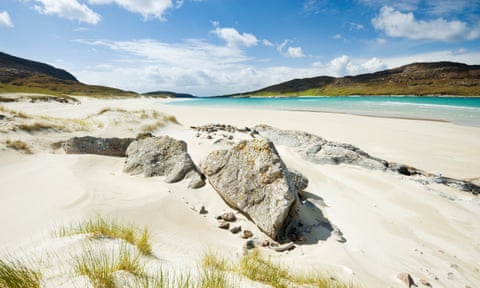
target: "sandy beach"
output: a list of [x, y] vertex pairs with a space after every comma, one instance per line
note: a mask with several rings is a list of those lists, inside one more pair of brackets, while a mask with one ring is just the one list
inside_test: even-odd
[[[77, 136], [118, 137], [134, 137], [157, 120], [138, 116], [134, 111], [151, 111], [175, 117], [178, 124], [167, 121], [153, 130], [154, 135], [167, 135], [186, 142], [193, 161], [198, 164], [212, 151], [226, 148], [225, 144], [216, 144], [210, 139], [199, 137], [190, 127], [213, 123], [228, 124], [241, 128], [264, 124], [281, 129], [304, 131], [332, 141], [351, 144], [378, 158], [409, 165], [434, 174], [480, 183], [480, 128], [455, 125], [443, 122], [358, 116], [332, 113], [188, 107], [168, 105], [157, 99], [97, 100], [78, 96], [81, 104], [41, 103], [2, 103], [0, 113], [6, 116], [0, 123], [0, 255], [18, 255], [35, 259], [54, 254], [70, 253], [82, 245], [82, 239], [73, 238], [61, 239], [51, 236], [53, 230], [63, 224], [92, 218], [98, 215], [113, 218], [150, 229], [154, 255], [165, 265], [171, 267], [195, 267], [206, 251], [214, 251], [229, 259], [240, 258], [245, 240], [227, 231], [218, 228], [215, 216], [231, 209], [209, 184], [197, 190], [188, 188], [185, 181], [173, 184], [165, 183], [163, 177], [146, 178], [141, 175], [132, 176], [123, 172], [125, 158], [94, 155], [72, 155], [50, 145]], [[439, 184], [424, 185], [400, 175], [349, 165], [316, 164], [303, 160], [292, 147], [277, 145], [277, 149], [287, 167], [298, 170], [309, 179], [309, 202], [321, 210], [331, 223], [340, 229], [347, 242], [341, 243], [331, 237], [297, 245], [294, 250], [280, 253], [264, 248], [261, 252], [292, 270], [301, 272], [324, 271], [346, 282], [365, 287], [406, 287], [396, 276], [400, 273], [409, 273], [421, 288], [420, 280], [424, 280], [434, 287], [477, 287], [480, 282], [480, 201], [477, 195]], [[82, 287], [82, 282], [69, 282], [61, 268], [52, 260], [45, 270], [44, 287]], [[56, 123], [57, 129], [20, 130], [18, 124], [43, 122]], [[266, 236], [245, 217], [236, 212], [240, 224], [261, 239]], [[8, 147], [7, 140], [25, 142], [33, 153], [27, 154]], [[236, 133], [232, 141], [239, 141], [247, 136]], [[198, 215], [201, 205], [208, 210], [208, 214]], [[255, 285], [262, 287], [259, 283], [241, 282], [244, 287]], [[107, 107], [111, 112], [100, 114]], [[28, 117], [24, 118], [17, 116], [21, 112]]]

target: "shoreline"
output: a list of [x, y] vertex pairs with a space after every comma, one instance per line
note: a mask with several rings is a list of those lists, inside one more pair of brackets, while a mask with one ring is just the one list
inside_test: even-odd
[[[394, 96], [379, 96], [377, 97], [386, 98], [379, 101], [370, 100], [377, 96], [365, 96], [370, 99], [364, 100], [363, 96], [356, 96], [322, 97], [313, 96], [311, 97], [258, 98], [230, 99], [218, 99], [210, 98], [186, 99], [186, 101], [172, 99], [168, 100], [167, 104], [173, 106], [209, 107], [214, 108], [231, 108], [258, 110], [297, 111], [327, 113], [334, 113], [373, 117], [435, 121], [443, 121], [462, 126], [480, 127], [480, 119], [477, 115], [477, 109], [480, 114], [480, 101], [457, 102], [451, 103], [452, 99], [447, 102], [422, 102], [423, 97], [418, 97], [408, 96], [403, 98], [416, 98], [420, 102], [389, 101], [390, 98], [401, 98]], [[319, 99], [311, 102], [304, 102], [310, 99]], [[457, 97], [464, 99], [470, 99], [465, 97]], [[351, 100], [344, 100], [347, 98], [353, 99]], [[451, 97], [445, 96], [445, 98], [453, 98]], [[298, 98], [298, 102], [294, 100]]]

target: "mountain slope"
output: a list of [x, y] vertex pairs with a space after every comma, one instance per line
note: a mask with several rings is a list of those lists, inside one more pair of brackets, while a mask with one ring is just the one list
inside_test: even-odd
[[102, 86], [90, 85], [79, 82], [73, 75], [64, 70], [56, 68], [50, 65], [17, 57], [4, 53], [0, 52], [0, 93], [9, 92], [15, 92], [38, 93], [53, 95], [84, 95], [102, 97], [109, 96], [137, 96], [138, 94], [134, 92], [124, 91], [119, 89]]
[[296, 79], [267, 87], [259, 90], [235, 95], [268, 96], [280, 95], [287, 96], [318, 95], [451, 95], [480, 96], [480, 65], [468, 65], [460, 63], [448, 62], [435, 62], [433, 63], [415, 63], [396, 68], [373, 73], [354, 76], [348, 76], [340, 78], [325, 76], [301, 79]]

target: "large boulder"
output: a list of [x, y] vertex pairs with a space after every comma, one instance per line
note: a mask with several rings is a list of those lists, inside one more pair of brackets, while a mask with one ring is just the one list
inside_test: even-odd
[[[273, 239], [277, 239], [283, 235], [290, 210], [298, 197], [296, 188], [305, 188], [307, 184], [298, 172], [290, 172], [286, 167], [271, 141], [262, 138], [249, 141], [242, 141], [232, 148], [227, 150], [220, 150], [210, 153], [200, 166], [203, 172], [207, 177], [210, 184], [229, 205], [243, 213], [250, 219], [264, 232]], [[299, 178], [294, 181], [288, 177], [293, 175]]]
[[103, 138], [88, 136], [82, 137], [75, 137], [68, 140], [62, 143], [61, 146], [67, 154], [95, 154], [109, 156], [113, 156], [124, 157], [126, 152], [127, 148], [134, 140], [133, 138]]
[[126, 152], [127, 157], [123, 171], [132, 175], [142, 174], [146, 177], [161, 176], [165, 176], [165, 182], [170, 183], [178, 182], [186, 178], [191, 179], [189, 186], [191, 188], [199, 188], [205, 185], [204, 177], [198, 170], [187, 151], [187, 144], [183, 141], [172, 138], [168, 136], [163, 136], [159, 137], [149, 137], [137, 140], [131, 143]]
[[371, 169], [386, 170], [388, 165], [387, 161], [371, 156], [367, 153], [359, 148], [349, 144], [333, 142], [312, 134], [300, 131], [281, 130], [267, 125], [257, 125], [254, 129], [262, 136], [271, 140], [277, 145], [282, 145], [295, 148], [300, 155], [306, 160], [318, 164], [345, 164], [356, 165]]

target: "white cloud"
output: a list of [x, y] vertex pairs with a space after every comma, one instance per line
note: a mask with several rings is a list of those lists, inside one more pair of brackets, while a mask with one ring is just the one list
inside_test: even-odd
[[290, 41], [291, 40], [284, 40], [281, 44], [277, 46], [277, 51], [281, 54], [286, 57], [296, 58], [300, 58], [305, 57], [301, 47], [297, 47], [287, 46]]
[[[105, 85], [143, 92], [158, 90], [169, 90], [209, 96], [250, 91], [296, 78], [314, 77], [323, 75], [338, 76], [363, 74], [396, 67], [414, 62], [453, 61], [471, 64], [480, 63], [480, 53], [465, 50], [445, 51], [389, 58], [372, 57], [367, 59], [350, 57], [346, 55], [320, 62], [314, 62], [308, 67], [299, 68], [284, 66], [267, 65], [274, 62], [263, 62], [259, 64], [261, 59], [250, 58], [240, 49], [226, 45], [215, 45], [201, 39], [191, 39], [176, 43], [166, 43], [147, 39], [134, 41], [77, 41], [84, 44], [95, 46], [96, 50], [107, 49], [108, 53], [112, 55], [114, 62], [97, 63], [94, 67], [87, 67], [79, 70], [70, 69], [80, 80], [88, 83]], [[283, 49], [288, 45], [288, 40]]]
[[427, 9], [428, 13], [439, 15], [442, 15], [458, 13], [464, 13], [469, 12], [469, 10], [473, 11], [478, 8], [480, 5], [479, 1], [465, 0], [427, 0], [426, 3], [429, 8]]
[[364, 29], [364, 25], [352, 22], [347, 23], [349, 24], [349, 29], [350, 31], [357, 30], [362, 30]]
[[[422, 0], [357, 0], [360, 2], [373, 7], [379, 7], [388, 6], [403, 11], [413, 11], [417, 10], [421, 1]], [[434, 1], [439, 1], [437, 0], [431, 0]]]
[[264, 46], [273, 47], [275, 46], [273, 43], [268, 40], [264, 39], [263, 41], [262, 39], [262, 42]]
[[[146, 21], [151, 18], [156, 18], [162, 20], [166, 20], [163, 16], [166, 10], [167, 10], [175, 6], [174, 5], [171, 0], [114, 0], [87, 0], [92, 4], [116, 4], [121, 7], [133, 13], [137, 13], [142, 15]], [[183, 4], [183, 0], [178, 0], [174, 3], [176, 8], [180, 8]]]
[[248, 47], [252, 46], [257, 45], [258, 41], [256, 37], [252, 34], [248, 33], [244, 33], [240, 34], [236, 29], [232, 28], [226, 28], [216, 27], [212, 32], [227, 43], [227, 46], [234, 47]]
[[416, 20], [412, 12], [404, 13], [398, 11], [391, 7], [385, 6], [380, 10], [380, 14], [371, 21], [375, 29], [383, 31], [390, 37], [403, 37], [415, 40], [430, 40], [441, 41], [470, 40], [478, 38], [478, 32], [476, 29], [472, 29], [464, 22], [456, 20], [452, 21], [448, 21], [442, 18], [427, 21], [421, 20]]
[[41, 14], [54, 15], [71, 20], [75, 20], [91, 24], [97, 24], [101, 20], [101, 16], [90, 9], [89, 7], [82, 3], [80, 3], [76, 0], [34, 0], [40, 3], [40, 5], [35, 5], [35, 9]]
[[13, 27], [14, 26], [7, 11], [2, 11], [4, 12], [0, 12], [0, 26], [11, 27]]
[[287, 55], [290, 57], [295, 58], [301, 58], [306, 56], [304, 55], [301, 47], [288, 47], [287, 51]]

